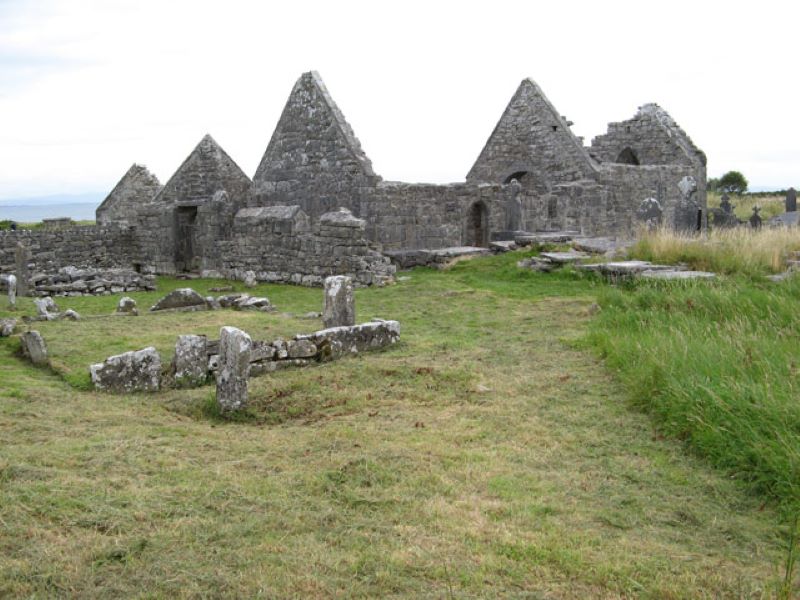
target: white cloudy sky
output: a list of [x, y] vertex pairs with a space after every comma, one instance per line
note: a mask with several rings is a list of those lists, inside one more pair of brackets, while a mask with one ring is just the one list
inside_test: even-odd
[[588, 140], [604, 131], [607, 122], [630, 118], [640, 104], [655, 101], [664, 106], [708, 155], [710, 176], [734, 169], [744, 172], [753, 187], [800, 187], [800, 79], [798, 75], [800, 12], [797, 2], [769, 0], [707, 4], [700, 1], [638, 2], [437, 1], [357, 2], [353, 1], [249, 2], [234, 0], [0, 0], [0, 198], [108, 191], [133, 161], [146, 164], [165, 182], [206, 131], [212, 134], [250, 176], [254, 173], [294, 81], [303, 71], [318, 69], [380, 175], [391, 180], [443, 182], [463, 179], [522, 77], [533, 76], [558, 109], [575, 123], [573, 130]]

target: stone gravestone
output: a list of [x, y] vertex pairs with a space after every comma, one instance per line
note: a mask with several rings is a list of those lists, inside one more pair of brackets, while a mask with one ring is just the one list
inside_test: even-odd
[[644, 224], [646, 228], [650, 231], [657, 229], [661, 224], [663, 216], [663, 209], [657, 199], [653, 198], [647, 198], [638, 206], [636, 213], [636, 217], [638, 221]]
[[29, 265], [30, 254], [28, 248], [20, 242], [18, 242], [15, 249], [15, 254], [17, 285], [17, 294], [21, 296], [26, 296], [28, 293], [29, 277]]
[[518, 231], [522, 229], [522, 205], [519, 197], [522, 190], [522, 186], [517, 179], [512, 179], [509, 185], [509, 191], [505, 211], [506, 222], [505, 229], [510, 232]]
[[323, 321], [325, 328], [355, 325], [355, 310], [352, 279], [346, 276], [331, 276], [324, 279], [324, 294]]
[[178, 387], [196, 387], [205, 383], [208, 373], [207, 337], [198, 335], [180, 335], [176, 343], [174, 359], [175, 382]]
[[246, 406], [248, 395], [248, 380], [249, 376], [252, 341], [248, 334], [235, 327], [221, 327], [219, 347], [219, 369], [217, 374], [216, 395], [219, 408], [223, 413], [240, 410]]
[[723, 194], [721, 200], [719, 209], [712, 209], [713, 219], [713, 225], [716, 227], [720, 227], [725, 228], [737, 226], [739, 222], [734, 212], [735, 207], [730, 202], [729, 196], [727, 194]]
[[681, 195], [681, 199], [676, 208], [674, 217], [675, 227], [678, 231], [689, 232], [694, 232], [700, 229], [698, 221], [698, 214], [700, 207], [694, 197], [697, 190], [697, 184], [694, 178], [690, 176], [684, 176], [678, 184]]
[[796, 191], [792, 186], [787, 192], [785, 203], [785, 208], [786, 212], [793, 212], [797, 211], [797, 202]]
[[38, 331], [33, 330], [23, 333], [20, 339], [23, 355], [30, 359], [33, 364], [37, 366], [43, 366], [48, 364], [48, 358], [47, 349], [43, 338]]
[[8, 296], [9, 304], [12, 310], [16, 309], [17, 282], [17, 279], [15, 275], [12, 274], [7, 277], [8, 292]]
[[749, 221], [752, 228], [757, 229], [761, 228], [762, 224], [762, 219], [759, 214], [761, 209], [757, 206], [753, 206], [753, 215], [750, 217]]

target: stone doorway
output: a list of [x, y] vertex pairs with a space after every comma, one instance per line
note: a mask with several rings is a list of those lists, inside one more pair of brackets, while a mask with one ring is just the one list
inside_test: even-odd
[[191, 271], [197, 268], [197, 257], [195, 256], [196, 234], [197, 206], [181, 207], [176, 208], [175, 217], [175, 263], [176, 271], [181, 272]]
[[489, 236], [488, 217], [488, 210], [486, 206], [481, 200], [472, 204], [468, 211], [466, 221], [466, 228], [465, 245], [479, 247], [488, 247]]

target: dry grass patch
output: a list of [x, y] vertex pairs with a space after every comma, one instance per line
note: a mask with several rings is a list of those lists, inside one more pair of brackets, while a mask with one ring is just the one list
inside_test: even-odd
[[668, 264], [684, 263], [695, 269], [727, 274], [740, 274], [754, 276], [783, 271], [791, 252], [800, 250], [800, 228], [764, 228], [757, 230], [746, 227], [713, 230], [706, 236], [682, 233], [666, 228], [651, 232], [641, 232], [638, 242], [631, 248], [629, 254], [633, 258]]

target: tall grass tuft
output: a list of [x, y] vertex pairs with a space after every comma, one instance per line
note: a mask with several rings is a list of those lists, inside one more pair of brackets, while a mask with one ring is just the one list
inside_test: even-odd
[[621, 377], [634, 403], [652, 414], [665, 433], [682, 440], [713, 463], [750, 484], [754, 490], [773, 497], [792, 515], [800, 506], [800, 359], [797, 348], [800, 335], [800, 276], [777, 284], [756, 284], [739, 279], [720, 282], [715, 285], [641, 282], [626, 290], [606, 289], [598, 298], [603, 309], [592, 323], [589, 339]]
[[694, 269], [711, 271], [724, 274], [739, 274], [751, 277], [783, 271], [786, 267], [786, 262], [794, 251], [800, 251], [800, 228], [764, 228], [757, 230], [745, 227], [728, 229], [713, 230], [706, 236], [678, 232], [665, 228], [650, 232], [642, 232], [637, 242], [629, 251], [630, 257], [654, 262], [671, 264], [684, 263]]

